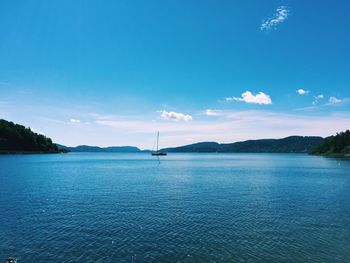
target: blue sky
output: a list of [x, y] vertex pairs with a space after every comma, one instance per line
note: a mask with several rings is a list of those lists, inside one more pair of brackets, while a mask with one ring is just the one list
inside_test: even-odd
[[350, 127], [350, 18], [348, 14], [350, 3], [346, 1], [151, 1], [69, 1], [26, 1], [6, 0], [0, 2], [0, 117], [20, 123], [48, 136], [58, 143], [69, 145], [89, 144], [102, 146], [113, 145], [134, 145], [144, 148], [152, 148], [157, 129], [161, 132], [161, 146], [181, 145], [199, 141], [231, 142], [246, 139], [283, 137], [290, 135], [317, 135], [326, 136]]

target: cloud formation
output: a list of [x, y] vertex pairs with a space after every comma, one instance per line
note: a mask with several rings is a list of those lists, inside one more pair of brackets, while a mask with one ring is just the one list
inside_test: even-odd
[[210, 116], [219, 116], [220, 114], [218, 110], [206, 109], [205, 114], [205, 115]]
[[185, 121], [190, 121], [192, 120], [192, 116], [187, 114], [180, 113], [174, 112], [169, 112], [164, 110], [162, 111], [161, 112], [161, 118], [167, 120]]
[[314, 96], [314, 102], [313, 100], [312, 105], [317, 105], [319, 102], [320, 99], [321, 101], [324, 97], [324, 95], [322, 94], [318, 94], [320, 95]]
[[296, 92], [300, 95], [304, 95], [309, 93], [309, 91], [302, 89], [298, 89]]
[[281, 6], [276, 9], [276, 12], [273, 17], [264, 20], [260, 27], [260, 30], [263, 31], [268, 31], [272, 29], [276, 29], [278, 25], [286, 20], [289, 14], [289, 10], [288, 9], [286, 6]]
[[342, 101], [342, 100], [332, 96], [332, 97], [329, 98], [329, 104], [333, 104], [332, 105], [341, 103]]
[[71, 118], [70, 121], [72, 123], [80, 123], [81, 121], [77, 119]]
[[259, 93], [255, 95], [251, 92], [249, 91], [244, 91], [246, 92], [242, 93], [241, 97], [230, 97], [226, 98], [226, 101], [241, 101], [252, 104], [263, 104], [265, 105], [272, 104], [272, 100], [271, 100], [270, 96], [262, 92], [259, 92]]
[[[158, 129], [162, 133], [161, 147], [175, 146], [202, 141], [208, 141], [231, 142], [251, 139], [272, 138], [280, 138], [292, 135], [317, 136], [328, 136], [340, 131], [347, 129], [350, 121], [350, 116], [348, 112], [340, 112], [336, 113], [319, 115], [278, 113], [269, 111], [261, 111], [253, 110], [245, 111], [220, 110], [218, 118], [199, 118], [195, 121], [189, 122], [181, 122], [156, 120], [152, 121], [145, 116], [139, 116], [138, 118], [122, 117], [118, 116], [110, 117], [105, 117], [101, 116], [96, 119], [92, 134], [94, 135], [103, 131], [107, 136], [103, 137], [92, 136], [89, 142], [98, 145], [111, 145], [111, 135], [113, 143], [118, 144], [127, 144], [140, 146], [146, 148], [152, 147], [154, 140], [154, 135]], [[74, 141], [74, 143], [84, 144], [80, 132], [76, 138], [79, 142]], [[67, 139], [71, 139], [71, 133]], [[121, 138], [119, 142], [117, 138]]]

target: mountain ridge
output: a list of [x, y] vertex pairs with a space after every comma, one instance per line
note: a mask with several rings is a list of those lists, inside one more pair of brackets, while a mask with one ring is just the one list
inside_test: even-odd
[[164, 148], [160, 151], [171, 152], [234, 152], [271, 153], [310, 153], [314, 149], [323, 143], [324, 138], [317, 136], [289, 136], [284, 138], [278, 139], [267, 139], [249, 140], [230, 143], [204, 142], [200, 142], [192, 144], [175, 147]]
[[[277, 139], [262, 139], [241, 141], [230, 143], [222, 143], [206, 141], [175, 147], [162, 148], [161, 151], [170, 153], [183, 152], [201, 152], [205, 153], [216, 152], [228, 153], [232, 152], [263, 153], [310, 153], [324, 142], [324, 138], [317, 136], [288, 136], [288, 137]], [[84, 145], [79, 145], [74, 147], [70, 147], [58, 144], [56, 144], [59, 149], [75, 152], [124, 152], [131, 153], [150, 152], [150, 150], [142, 150], [134, 146], [114, 146], [104, 147]]]
[[71, 152], [122, 152], [126, 153], [131, 152], [129, 153], [139, 152], [143, 152], [138, 147], [132, 146], [115, 146], [103, 147], [95, 146], [83, 145], [79, 145], [74, 147], [70, 147], [59, 144], [56, 144], [58, 148], [58, 149], [62, 149], [67, 150]]

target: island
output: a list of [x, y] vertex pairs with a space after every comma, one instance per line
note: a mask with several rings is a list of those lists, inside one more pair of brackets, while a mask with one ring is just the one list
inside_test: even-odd
[[12, 122], [0, 119], [0, 153], [54, 153], [65, 152], [58, 149], [58, 147], [53, 143], [51, 139], [41, 134], [36, 133], [22, 125], [16, 124]]
[[321, 155], [339, 157], [345, 157], [350, 158], [350, 130], [345, 130], [347, 131], [338, 133], [334, 136], [330, 136], [326, 138], [325, 138], [324, 142], [312, 152], [312, 154], [317, 155]]

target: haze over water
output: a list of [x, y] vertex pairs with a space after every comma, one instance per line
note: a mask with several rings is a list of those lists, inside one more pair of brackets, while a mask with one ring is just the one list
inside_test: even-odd
[[0, 156], [0, 212], [0, 261], [13, 255], [23, 262], [228, 262], [350, 262], [350, 184], [350, 161], [297, 154], [171, 154], [161, 160], [160, 164], [148, 154], [78, 153], [56, 155], [12, 155]]

